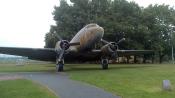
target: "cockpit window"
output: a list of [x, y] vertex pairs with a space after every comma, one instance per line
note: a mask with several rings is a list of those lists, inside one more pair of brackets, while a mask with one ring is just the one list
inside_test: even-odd
[[92, 27], [96, 27], [98, 25], [96, 24], [87, 24], [89, 25], [85, 26], [87, 28]]

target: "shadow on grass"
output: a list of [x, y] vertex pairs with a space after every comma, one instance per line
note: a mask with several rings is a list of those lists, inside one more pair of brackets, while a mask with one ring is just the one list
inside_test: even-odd
[[70, 68], [65, 70], [65, 72], [69, 72], [78, 71], [91, 71], [89, 70], [94, 71], [98, 71], [96, 70], [100, 71], [102, 69], [98, 68], [76, 68], [72, 67]]
[[101, 65], [89, 64], [88, 65], [86, 64], [82, 65], [84, 64], [77, 64], [79, 65], [73, 64], [70, 64], [66, 65], [65, 73], [66, 72], [81, 71], [104, 71], [113, 70], [128, 69], [144, 68], [151, 67], [155, 67], [152, 65], [131, 65], [133, 64], [127, 65], [122, 64], [124, 65], [113, 65], [112, 63], [111, 67], [109, 64], [109, 68], [106, 70], [102, 70]]

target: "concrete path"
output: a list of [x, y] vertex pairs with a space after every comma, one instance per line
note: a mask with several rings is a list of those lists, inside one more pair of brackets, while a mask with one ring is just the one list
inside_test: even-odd
[[76, 81], [74, 81], [68, 78], [68, 76], [64, 73], [49, 73], [31, 72], [29, 73], [17, 73], [17, 75], [22, 76], [25, 78], [30, 79], [48, 87], [49, 88], [60, 98], [121, 98], [117, 96], [116, 96], [101, 89], [91, 85], [83, 83]]

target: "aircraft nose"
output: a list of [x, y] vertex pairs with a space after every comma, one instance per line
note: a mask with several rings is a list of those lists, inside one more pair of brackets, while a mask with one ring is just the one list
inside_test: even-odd
[[104, 32], [104, 29], [102, 27], [98, 27], [97, 30], [99, 32]]
[[94, 34], [103, 36], [104, 32], [104, 29], [101, 27], [94, 27], [96, 28], [92, 29], [92, 31]]
[[96, 35], [100, 35], [103, 36], [104, 32], [104, 29], [102, 27], [98, 27], [96, 33], [98, 34]]

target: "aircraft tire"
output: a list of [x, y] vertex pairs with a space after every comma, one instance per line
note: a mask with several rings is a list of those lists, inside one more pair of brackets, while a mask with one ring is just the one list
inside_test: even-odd
[[57, 67], [57, 71], [59, 72], [63, 71], [63, 68], [64, 64], [58, 64]]
[[102, 59], [102, 69], [105, 69], [103, 70], [108, 69], [108, 59]]
[[56, 67], [57, 72], [59, 72], [63, 71], [64, 64], [64, 60], [60, 62], [57, 62]]

